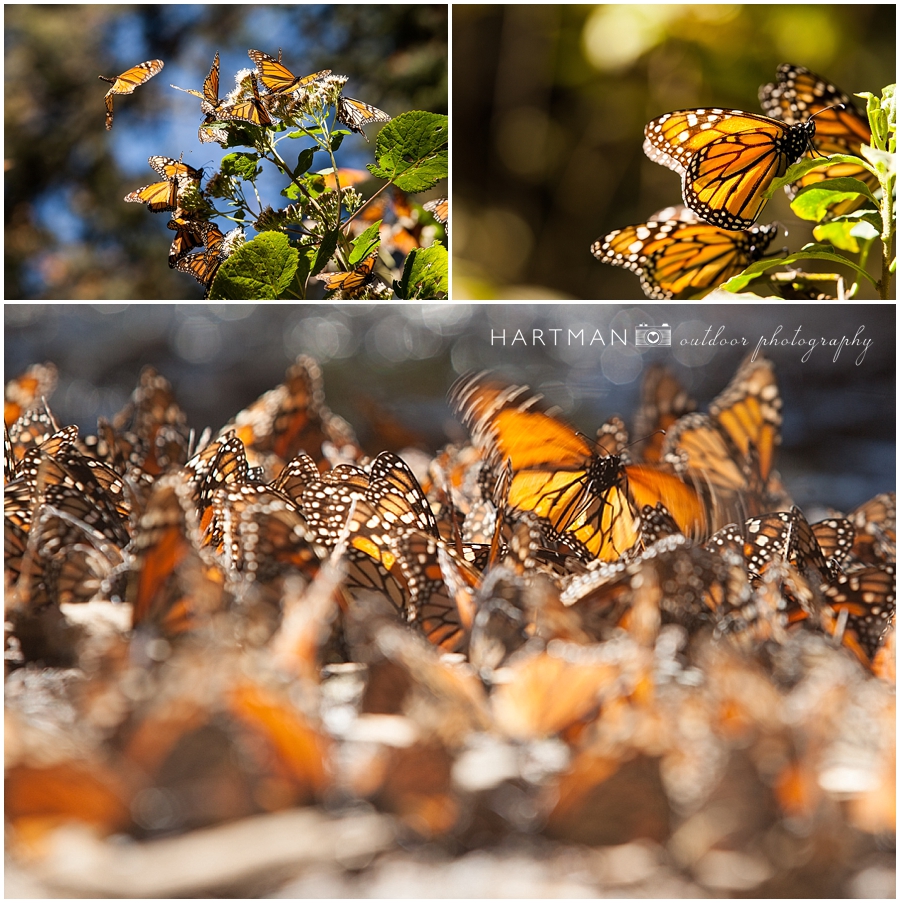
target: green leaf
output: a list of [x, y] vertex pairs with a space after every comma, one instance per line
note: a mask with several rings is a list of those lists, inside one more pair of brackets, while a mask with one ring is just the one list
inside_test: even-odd
[[403, 190], [414, 193], [431, 188], [448, 175], [448, 116], [418, 111], [412, 111], [395, 118], [382, 128], [376, 140], [376, 164], [368, 164], [369, 171], [377, 177], [390, 181]]
[[327, 232], [318, 248], [315, 259], [310, 271], [311, 275], [315, 276], [322, 271], [335, 252], [340, 232], [339, 230], [335, 230]]
[[422, 299], [427, 300], [434, 300], [447, 296], [449, 287], [448, 258], [446, 249], [440, 242], [436, 242], [428, 248], [411, 251], [406, 259], [402, 276], [396, 290], [399, 297], [404, 300]]
[[762, 195], [767, 198], [771, 198], [777, 190], [798, 180], [809, 171], [824, 168], [826, 164], [848, 163], [864, 167], [876, 175], [875, 170], [864, 161], [861, 157], [843, 154], [834, 154], [825, 157], [811, 158], [805, 158], [789, 167], [784, 176], [773, 181]]
[[315, 150], [314, 148], [306, 148], [298, 156], [298, 161], [294, 173], [295, 178], [307, 173], [313, 163]]
[[298, 251], [290, 245], [286, 235], [274, 232], [265, 232], [238, 248], [222, 264], [211, 287], [210, 297], [219, 300], [276, 300], [292, 281], [298, 266]]
[[868, 221], [855, 221], [847, 220], [820, 224], [815, 227], [813, 234], [817, 241], [830, 244], [842, 250], [856, 254], [860, 253], [860, 242], [870, 242], [878, 238], [879, 232]]
[[252, 181], [261, 170], [256, 168], [259, 158], [257, 154], [253, 153], [233, 153], [225, 156], [221, 163], [221, 170], [224, 176], [233, 176]]
[[821, 221], [832, 207], [845, 200], [852, 200], [858, 195], [862, 195], [878, 206], [868, 186], [859, 180], [847, 177], [840, 178], [823, 180], [803, 189], [791, 203], [791, 209], [799, 216], [804, 219], [817, 222]]
[[381, 219], [370, 226], [353, 241], [353, 248], [348, 259], [348, 263], [351, 268], [355, 266], [364, 259], [377, 248], [380, 243], [380, 231]]
[[745, 269], [743, 273], [733, 277], [721, 286], [730, 292], [739, 292], [753, 279], [761, 273], [776, 267], [791, 265], [800, 260], [809, 259], [821, 260], [849, 267], [868, 280], [874, 285], [875, 281], [868, 273], [845, 258], [834, 253], [828, 245], [820, 245], [808, 244], [802, 250], [780, 258], [767, 258], [755, 262]]
[[336, 152], [340, 147], [344, 139], [345, 135], [349, 134], [349, 132], [337, 131], [339, 132], [333, 132], [331, 138], [331, 151]]

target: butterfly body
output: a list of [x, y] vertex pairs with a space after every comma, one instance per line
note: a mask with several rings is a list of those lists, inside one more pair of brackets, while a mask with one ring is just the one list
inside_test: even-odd
[[325, 70], [303, 77], [296, 76], [285, 66], [280, 62], [280, 52], [278, 60], [260, 51], [250, 49], [248, 54], [257, 67], [260, 79], [265, 87], [273, 94], [282, 94], [291, 93], [317, 82], [321, 81], [331, 74], [331, 70]]
[[784, 175], [788, 167], [800, 159], [811, 143], [817, 129], [813, 119], [793, 126], [762, 115], [736, 110], [711, 108], [679, 111], [665, 114], [645, 126], [644, 151], [650, 159], [682, 175], [682, 191], [685, 204], [708, 223], [729, 230], [743, 230], [752, 226], [765, 203], [763, 194], [773, 180]]

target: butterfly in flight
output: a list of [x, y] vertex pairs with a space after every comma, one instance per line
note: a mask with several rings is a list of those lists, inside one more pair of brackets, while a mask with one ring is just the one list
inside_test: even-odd
[[651, 121], [645, 128], [644, 151], [649, 158], [681, 175], [683, 202], [707, 223], [732, 231], [750, 229], [765, 203], [764, 193], [773, 180], [784, 175], [789, 166], [798, 161], [811, 145], [817, 127], [813, 119], [793, 125], [769, 117], [743, 111], [709, 108], [671, 112]]
[[132, 67], [120, 75], [114, 78], [98, 76], [101, 80], [113, 84], [105, 96], [106, 111], [106, 129], [111, 131], [113, 120], [113, 95], [131, 94], [139, 86], [160, 72], [164, 66], [164, 62], [160, 60], [151, 60]]
[[743, 232], [730, 231], [703, 221], [688, 208], [678, 207], [671, 218], [659, 219], [656, 215], [648, 221], [611, 232], [591, 245], [591, 253], [602, 262], [627, 269], [639, 276], [642, 289], [648, 298], [663, 300], [701, 297], [762, 257], [777, 233], [777, 225], [752, 226]]
[[[824, 78], [803, 67], [783, 63], [777, 70], [776, 82], [761, 86], [759, 93], [760, 102], [767, 115], [783, 121], [790, 126], [798, 126], [816, 115], [816, 131], [811, 145], [818, 155], [839, 154], [861, 156], [861, 145], [871, 143], [871, 130], [866, 117], [860, 113], [850, 97]], [[853, 178], [863, 181], [873, 193], [878, 187], [878, 178], [862, 165], [842, 163], [825, 168], [813, 169], [785, 189], [792, 199], [802, 189], [825, 179], [840, 178]], [[829, 206], [831, 215], [842, 215], [858, 208], [866, 200], [861, 196], [839, 200]]]
[[705, 531], [705, 509], [696, 492], [677, 477], [653, 465], [623, 465], [620, 457], [605, 450], [558, 418], [554, 410], [527, 387], [511, 386], [486, 373], [460, 377], [451, 389], [450, 399], [458, 415], [472, 431], [474, 444], [484, 449], [494, 470], [509, 461], [513, 471], [506, 504], [515, 509], [535, 512], [551, 538], [564, 544], [584, 560], [616, 560], [639, 541], [639, 512], [643, 506], [661, 501], [686, 533]]

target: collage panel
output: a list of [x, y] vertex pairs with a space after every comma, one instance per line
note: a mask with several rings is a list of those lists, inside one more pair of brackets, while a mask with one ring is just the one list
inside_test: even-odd
[[894, 305], [532, 304], [4, 304], [5, 895], [9, 898], [891, 898], [895, 881], [896, 310]]

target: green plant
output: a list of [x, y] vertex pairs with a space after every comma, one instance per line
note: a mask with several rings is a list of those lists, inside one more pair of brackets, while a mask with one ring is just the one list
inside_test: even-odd
[[[208, 298], [306, 300], [312, 279], [321, 279], [332, 296], [377, 299], [438, 299], [448, 294], [447, 247], [437, 241], [421, 248], [422, 223], [432, 221], [420, 206], [410, 204], [405, 195], [429, 190], [448, 177], [448, 117], [418, 110], [394, 117], [342, 94], [347, 77], [323, 72], [289, 84], [290, 91], [275, 86], [267, 93], [260, 93], [255, 72], [246, 69], [237, 74], [234, 92], [218, 101], [218, 56], [202, 93], [197, 92], [205, 118], [200, 128], [201, 142], [217, 142], [224, 148], [245, 148], [226, 154], [204, 188], [199, 180], [180, 176], [172, 225], [188, 250], [205, 245], [200, 253], [170, 253], [170, 265], [193, 275], [206, 286]], [[374, 162], [367, 165], [370, 175], [338, 166], [338, 151], [351, 130], [363, 135], [362, 124], [389, 120], [374, 144]], [[257, 182], [266, 165], [273, 166], [284, 179], [283, 207], [262, 196]], [[355, 186], [370, 177], [383, 183], [367, 198]], [[219, 217], [237, 226], [225, 236], [211, 221]], [[379, 273], [396, 267], [403, 276], [384, 282]], [[259, 235], [245, 241], [244, 226], [251, 225]], [[323, 272], [331, 260], [338, 272]], [[262, 75], [264, 85], [274, 81]]]
[[[770, 257], [753, 263], [741, 274], [730, 279], [724, 286], [729, 291], [738, 292], [759, 275], [776, 267], [794, 267], [799, 261], [807, 259], [827, 261], [851, 269], [855, 278], [845, 297], [852, 298], [858, 293], [861, 278], [872, 282], [883, 301], [891, 298], [891, 282], [896, 270], [895, 242], [896, 222], [893, 213], [896, 184], [896, 126], [895, 85], [888, 85], [880, 98], [867, 92], [856, 95], [867, 100], [867, 113], [872, 135], [872, 143], [861, 147], [862, 157], [844, 154], [831, 154], [824, 157], [806, 158], [791, 166], [783, 177], [774, 181], [765, 194], [770, 197], [783, 187], [795, 182], [812, 170], [848, 164], [863, 168], [876, 179], [880, 192], [875, 193], [861, 180], [847, 177], [824, 179], [801, 189], [790, 205], [793, 212], [802, 219], [816, 223], [813, 233], [816, 241], [806, 245], [798, 251], [781, 257]], [[881, 277], [877, 281], [864, 268], [877, 240], [881, 241]], [[861, 199], [873, 203], [875, 210], [868, 206], [835, 215], [834, 208], [839, 205], [852, 206]], [[836, 274], [826, 276], [802, 274], [801, 282], [837, 281], [840, 277]], [[797, 281], [797, 273], [790, 273], [791, 281]]]

